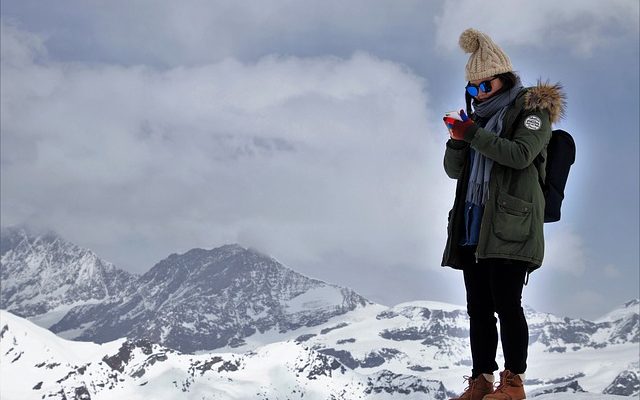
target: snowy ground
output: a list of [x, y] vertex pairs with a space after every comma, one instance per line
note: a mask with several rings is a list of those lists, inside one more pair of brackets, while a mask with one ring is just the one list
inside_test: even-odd
[[[103, 356], [119, 354], [124, 339], [102, 345], [64, 340], [49, 331], [4, 311], [0, 312], [1, 345], [0, 354], [0, 397], [4, 400], [41, 400], [45, 394], [55, 393], [64, 388], [67, 399], [74, 398], [74, 390], [79, 387], [90, 388], [92, 400], [127, 399], [175, 400], [180, 399], [216, 400], [281, 399], [325, 400], [329, 399], [360, 400], [423, 400], [445, 398], [442, 387], [451, 392], [460, 392], [465, 386], [461, 378], [470, 373], [465, 339], [457, 339], [426, 345], [420, 340], [389, 340], [379, 334], [385, 330], [404, 329], [431, 323], [445, 323], [449, 327], [464, 326], [456, 313], [436, 319], [437, 310], [455, 312], [459, 307], [431, 302], [410, 302], [388, 309], [379, 306], [367, 307], [332, 320], [321, 326], [304, 328], [284, 334], [269, 332], [249, 338], [244, 347], [194, 355], [180, 354], [154, 345], [153, 353], [144, 353], [137, 348], [123, 370], [116, 372], [104, 362]], [[540, 384], [528, 383], [526, 389], [532, 399], [536, 390], [549, 387], [549, 381], [559, 381], [564, 384], [576, 381], [587, 393], [558, 393], [534, 397], [541, 400], [624, 399], [628, 397], [599, 394], [625, 369], [638, 370], [640, 348], [638, 343], [613, 344], [602, 348], [584, 347], [577, 351], [551, 352], [542, 343], [534, 343], [530, 348], [527, 379]], [[359, 363], [377, 352], [392, 351], [393, 355], [377, 366], [369, 367], [357, 366], [353, 369], [331, 366], [333, 358], [316, 351], [327, 348], [346, 351]], [[297, 342], [290, 338], [311, 334], [310, 339]], [[425, 309], [432, 309], [432, 319], [423, 319]], [[217, 358], [213, 368], [200, 369]], [[415, 370], [416, 366], [429, 367], [424, 370]], [[411, 389], [401, 395], [404, 387]], [[387, 393], [386, 388], [396, 392]]]

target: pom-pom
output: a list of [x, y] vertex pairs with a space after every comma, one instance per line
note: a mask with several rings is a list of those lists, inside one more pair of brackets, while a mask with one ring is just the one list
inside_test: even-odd
[[467, 53], [473, 53], [479, 49], [480, 43], [480, 38], [482, 33], [474, 29], [469, 28], [460, 35], [459, 42], [460, 47]]

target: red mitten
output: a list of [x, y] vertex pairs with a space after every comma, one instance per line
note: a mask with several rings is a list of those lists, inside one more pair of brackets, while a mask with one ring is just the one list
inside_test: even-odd
[[461, 121], [456, 119], [446, 117], [442, 119], [444, 120], [446, 125], [449, 130], [451, 138], [458, 140], [464, 140], [464, 135], [467, 129], [475, 123], [471, 119], [467, 117], [463, 110], [460, 110], [459, 114], [462, 119]]

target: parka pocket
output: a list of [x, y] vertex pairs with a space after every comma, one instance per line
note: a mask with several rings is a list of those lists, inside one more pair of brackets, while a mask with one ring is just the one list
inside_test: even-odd
[[526, 240], [530, 235], [531, 231], [533, 203], [528, 202], [508, 194], [505, 192], [500, 192], [497, 197], [496, 213], [493, 222], [493, 229], [496, 236], [504, 241], [519, 242]]

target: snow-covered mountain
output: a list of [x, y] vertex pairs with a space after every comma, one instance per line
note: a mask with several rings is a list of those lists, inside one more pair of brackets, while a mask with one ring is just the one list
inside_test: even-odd
[[23, 227], [2, 228], [0, 235], [0, 308], [9, 310], [18, 315], [30, 318], [41, 326], [49, 327], [59, 320], [72, 306], [99, 303], [117, 302], [133, 289], [136, 277], [99, 258], [95, 253], [66, 241], [54, 233], [35, 234]]
[[386, 400], [395, 399], [399, 395], [406, 399], [446, 399], [447, 393], [441, 382], [412, 375], [399, 375], [385, 370], [368, 374], [362, 374], [345, 367], [332, 357], [313, 350], [292, 341], [270, 344], [249, 352], [238, 354], [231, 353], [188, 355], [143, 340], [131, 341], [119, 340], [101, 345], [63, 340], [50, 332], [14, 315], [0, 310], [0, 349], [2, 356], [0, 368], [4, 384], [0, 387], [0, 397], [5, 400], [34, 400], [38, 399], [65, 400], [147, 399], [162, 400], [191, 399], [224, 400], [269, 399], [342, 400], [353, 399]]
[[[267, 333], [277, 336], [303, 326], [319, 325], [332, 317], [372, 303], [351, 290], [306, 277], [284, 266], [273, 258], [237, 245], [227, 245], [211, 250], [193, 249], [183, 254], [173, 254], [161, 261], [140, 277], [129, 274], [102, 260], [93, 253], [66, 241], [54, 233], [32, 234], [26, 227], [2, 228], [2, 267], [0, 307], [22, 316], [65, 337], [102, 343], [125, 337], [150, 340], [186, 352], [241, 345], [248, 336]], [[265, 337], [263, 343], [274, 342], [273, 338]]]
[[595, 322], [609, 324], [612, 326], [612, 330], [609, 334], [610, 342], [623, 343], [628, 342], [632, 342], [636, 343], [640, 342], [640, 333], [638, 327], [640, 324], [640, 299], [635, 299], [626, 303], [622, 306], [610, 312]]
[[640, 344], [640, 324], [638, 300], [634, 299], [595, 322], [580, 319], [560, 318], [550, 314], [536, 312], [528, 307], [527, 311], [527, 319], [530, 331], [530, 342], [542, 344], [547, 347], [546, 351], [563, 353], [569, 351], [574, 351], [584, 348], [601, 348], [616, 344], [633, 343]]
[[[401, 398], [411, 400], [445, 399], [463, 387], [460, 377], [468, 372], [470, 366], [446, 358], [442, 347], [426, 343], [420, 338], [397, 340], [381, 337], [380, 332], [402, 331], [403, 327], [437, 331], [444, 321], [453, 322], [461, 309], [450, 305], [428, 302], [413, 302], [388, 310], [365, 308], [337, 317], [322, 326], [302, 328], [298, 340], [277, 342], [238, 352], [219, 352], [194, 355], [181, 353], [145, 340], [118, 340], [103, 344], [67, 341], [28, 321], [0, 310], [0, 372], [3, 382], [0, 388], [0, 397], [7, 400], [52, 399], [98, 400], [119, 398], [168, 400], [181, 399], [236, 400], [244, 399], [381, 400]], [[551, 400], [618, 399], [614, 394], [637, 396], [639, 392], [637, 346], [628, 342], [597, 349], [587, 348], [566, 353], [548, 352], [532, 347], [526, 385], [528, 397]], [[414, 324], [415, 312], [422, 313], [422, 323]]]
[[[78, 254], [92, 254], [51, 235], [32, 237], [25, 234], [8, 234], [4, 230], [2, 245], [2, 305], [22, 316], [21, 310], [32, 310], [29, 320], [48, 328], [46, 321], [60, 320], [49, 328], [63, 337], [105, 344], [68, 342], [3, 311], [2, 338], [2, 377], [32, 376], [39, 395], [62, 393], [69, 399], [88, 393], [92, 399], [112, 398], [175, 398], [240, 399], [255, 398], [322, 399], [385, 399], [404, 394], [404, 398], [437, 399], [449, 397], [464, 387], [460, 377], [469, 373], [471, 363], [468, 342], [468, 318], [465, 307], [422, 300], [389, 307], [371, 303], [352, 290], [305, 277], [268, 256], [237, 245], [227, 245], [211, 250], [193, 249], [183, 254], [172, 254], [139, 277], [104, 272], [99, 268], [91, 270]], [[563, 318], [526, 308], [530, 332], [529, 364], [526, 383], [528, 397], [555, 398], [554, 393], [566, 392], [587, 399], [589, 394], [637, 396], [639, 392], [640, 302], [635, 299], [595, 321]], [[124, 282], [110, 287], [103, 281], [111, 276], [125, 276]], [[98, 291], [91, 282], [104, 282], [105, 292]], [[59, 290], [50, 290], [49, 279], [55, 280]], [[3, 384], [2, 399], [13, 389]], [[178, 389], [182, 396], [169, 396]]]
[[181, 255], [173, 254], [158, 263], [136, 281], [136, 291], [119, 303], [86, 305], [75, 307], [51, 329], [65, 337], [102, 343], [126, 336], [130, 338], [147, 339], [184, 352], [216, 349], [227, 346], [235, 347], [243, 344], [246, 338], [255, 334], [274, 333], [285, 333], [304, 326], [317, 326], [335, 316], [373, 304], [353, 291], [306, 277], [284, 266], [276, 260], [253, 250], [236, 245], [226, 245], [212, 250], [193, 249]]
[[[346, 366], [356, 371], [369, 373], [389, 370], [399, 374], [415, 374], [442, 381], [447, 389], [460, 388], [460, 378], [470, 372], [471, 364], [468, 342], [468, 318], [464, 307], [434, 302], [418, 301], [398, 305], [367, 316], [351, 314], [324, 326], [311, 328], [301, 333], [297, 340], [322, 353], [334, 356]], [[640, 346], [637, 341], [619, 342], [615, 333], [621, 325], [613, 323], [591, 323], [587, 321], [564, 319], [526, 309], [530, 330], [529, 364], [526, 383], [528, 392], [542, 394], [546, 391], [581, 391], [625, 395], [637, 395], [640, 391], [638, 361]], [[590, 324], [596, 324], [595, 330], [588, 336], [584, 328], [594, 328]], [[638, 325], [632, 329], [637, 333]]]

